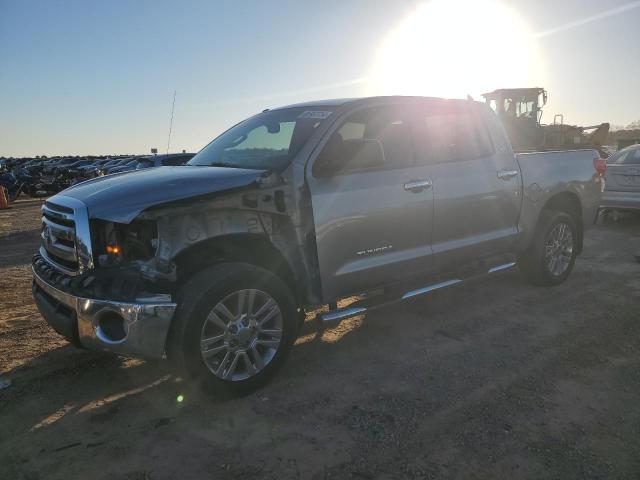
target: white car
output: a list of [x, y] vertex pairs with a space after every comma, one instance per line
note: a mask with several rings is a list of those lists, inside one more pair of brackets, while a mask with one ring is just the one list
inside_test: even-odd
[[607, 167], [605, 175], [605, 189], [602, 199], [602, 206], [609, 210], [640, 210], [640, 144], [627, 147], [619, 151], [607, 159]]

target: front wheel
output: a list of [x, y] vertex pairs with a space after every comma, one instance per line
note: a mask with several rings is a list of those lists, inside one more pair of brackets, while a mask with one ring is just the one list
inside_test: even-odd
[[293, 296], [287, 286], [276, 276], [267, 270], [249, 264], [225, 263], [210, 267], [197, 274], [184, 285], [178, 296], [178, 308], [170, 332], [167, 349], [169, 356], [188, 376], [197, 378], [212, 387], [236, 392], [253, 390], [267, 382], [281, 366], [296, 338], [298, 329], [297, 312]]
[[535, 285], [546, 286], [558, 285], [566, 280], [574, 267], [577, 254], [576, 242], [578, 238], [578, 231], [574, 218], [567, 213], [559, 211], [548, 210], [542, 212], [533, 240], [529, 248], [519, 259], [519, 267], [524, 276]]

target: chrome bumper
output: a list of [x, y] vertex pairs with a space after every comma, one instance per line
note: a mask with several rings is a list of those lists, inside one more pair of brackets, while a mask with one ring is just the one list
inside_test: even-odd
[[[36, 303], [45, 320], [57, 331], [72, 341], [76, 340], [86, 349], [110, 352], [127, 356], [159, 359], [164, 355], [166, 339], [171, 321], [176, 308], [176, 303], [151, 301], [145, 302], [127, 303], [78, 297], [62, 291], [47, 283], [33, 269], [34, 279], [33, 293]], [[106, 332], [100, 326], [101, 319], [116, 314], [123, 318], [124, 338], [117, 340], [110, 339]]]

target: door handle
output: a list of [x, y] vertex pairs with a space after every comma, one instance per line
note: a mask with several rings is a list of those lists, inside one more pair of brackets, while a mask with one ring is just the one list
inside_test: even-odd
[[408, 182], [404, 184], [404, 189], [407, 191], [411, 191], [416, 193], [431, 187], [432, 183], [430, 179], [424, 179], [422, 180], [413, 180]]
[[520, 173], [516, 170], [510, 170], [504, 169], [506, 170], [499, 170], [497, 173], [497, 177], [502, 180], [508, 180], [518, 175]]

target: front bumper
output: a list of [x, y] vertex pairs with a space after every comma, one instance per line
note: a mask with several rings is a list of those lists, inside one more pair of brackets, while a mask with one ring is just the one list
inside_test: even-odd
[[615, 209], [624, 210], [636, 210], [640, 209], [640, 192], [625, 192], [607, 191], [606, 189], [602, 196], [601, 207], [603, 208], [615, 210]]
[[[166, 340], [171, 321], [176, 308], [176, 303], [154, 301], [122, 302], [84, 298], [62, 291], [46, 282], [34, 269], [33, 295], [37, 306], [43, 317], [52, 328], [76, 345], [92, 350], [110, 352], [127, 356], [156, 359], [163, 358]], [[107, 319], [111, 321], [121, 317], [124, 337], [116, 339], [105, 326]]]

